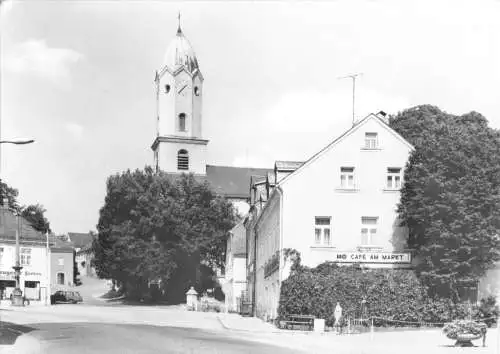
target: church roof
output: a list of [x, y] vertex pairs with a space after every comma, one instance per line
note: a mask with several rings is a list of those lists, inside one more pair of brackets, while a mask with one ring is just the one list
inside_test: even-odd
[[215, 192], [230, 198], [249, 198], [249, 186], [252, 176], [266, 176], [267, 173], [273, 171], [272, 169], [245, 167], [220, 166], [208, 165], [206, 167], [206, 176], [207, 180], [211, 185]]
[[172, 73], [183, 67], [192, 75], [196, 73], [199, 69], [198, 62], [194, 51], [192, 46], [188, 40], [184, 35], [179, 25], [179, 27], [176, 36], [167, 48], [164, 58], [163, 65], [165, 65], [168, 69]]

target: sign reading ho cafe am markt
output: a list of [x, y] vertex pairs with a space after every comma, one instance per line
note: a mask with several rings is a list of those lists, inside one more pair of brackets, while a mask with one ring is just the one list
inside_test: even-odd
[[365, 252], [333, 252], [333, 261], [341, 263], [379, 263], [402, 264], [411, 264], [411, 254], [409, 253], [376, 252], [371, 253]]

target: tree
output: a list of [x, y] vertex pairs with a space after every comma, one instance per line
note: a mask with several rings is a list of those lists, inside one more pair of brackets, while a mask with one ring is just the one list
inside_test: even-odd
[[390, 125], [416, 147], [405, 169], [405, 180], [398, 209], [401, 218], [409, 230], [408, 246], [414, 249], [420, 261], [417, 267], [417, 274], [434, 293], [444, 296], [454, 296], [457, 283], [477, 280], [500, 259], [500, 132], [489, 127], [485, 118], [475, 111], [461, 116], [449, 114], [434, 106], [419, 106], [404, 111], [391, 118]]
[[148, 167], [143, 171], [129, 171], [109, 177], [107, 183], [107, 193], [104, 205], [101, 209], [98, 225], [98, 238], [93, 242], [94, 256], [94, 264], [99, 277], [115, 280], [124, 287], [130, 296], [139, 297], [146, 293], [152, 281], [159, 282], [171, 299], [178, 300], [192, 284], [203, 291], [200, 267], [202, 263], [212, 266], [222, 266], [224, 261], [225, 236], [234, 225], [235, 214], [231, 203], [215, 195], [206, 182], [200, 182], [192, 175], [171, 176], [162, 172], [156, 173]]
[[7, 185], [4, 181], [0, 179], [0, 201], [3, 206], [3, 202], [4, 198], [7, 198], [9, 208], [16, 211], [20, 210], [20, 207], [17, 200], [18, 196], [18, 190]]
[[81, 281], [78, 277], [80, 274], [78, 270], [78, 266], [76, 260], [76, 251], [73, 251], [73, 283], [77, 286], [81, 285]]
[[22, 217], [30, 223], [34, 229], [44, 234], [51, 231], [50, 224], [48, 220], [44, 215], [46, 211], [41, 204], [32, 205], [26, 206], [21, 209], [21, 213]]

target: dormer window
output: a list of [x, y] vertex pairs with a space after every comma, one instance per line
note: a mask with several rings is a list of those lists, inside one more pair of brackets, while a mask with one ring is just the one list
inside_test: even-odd
[[179, 116], [179, 131], [183, 132], [186, 131], [186, 114], [184, 113], [180, 113]]
[[177, 169], [180, 170], [189, 170], [189, 158], [188, 151], [183, 149], [182, 149], [178, 151], [177, 162]]
[[365, 135], [365, 144], [364, 148], [367, 149], [377, 149], [378, 147], [378, 133], [374, 132], [366, 132]]

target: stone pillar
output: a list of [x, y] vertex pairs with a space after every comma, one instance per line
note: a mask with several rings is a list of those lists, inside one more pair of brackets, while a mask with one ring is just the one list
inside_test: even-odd
[[186, 294], [186, 298], [187, 310], [191, 310], [192, 311], [196, 310], [197, 306], [197, 296], [198, 294], [194, 288], [192, 286]]
[[315, 317], [314, 322], [314, 332], [324, 332], [325, 326], [325, 320], [323, 319], [316, 319]]

